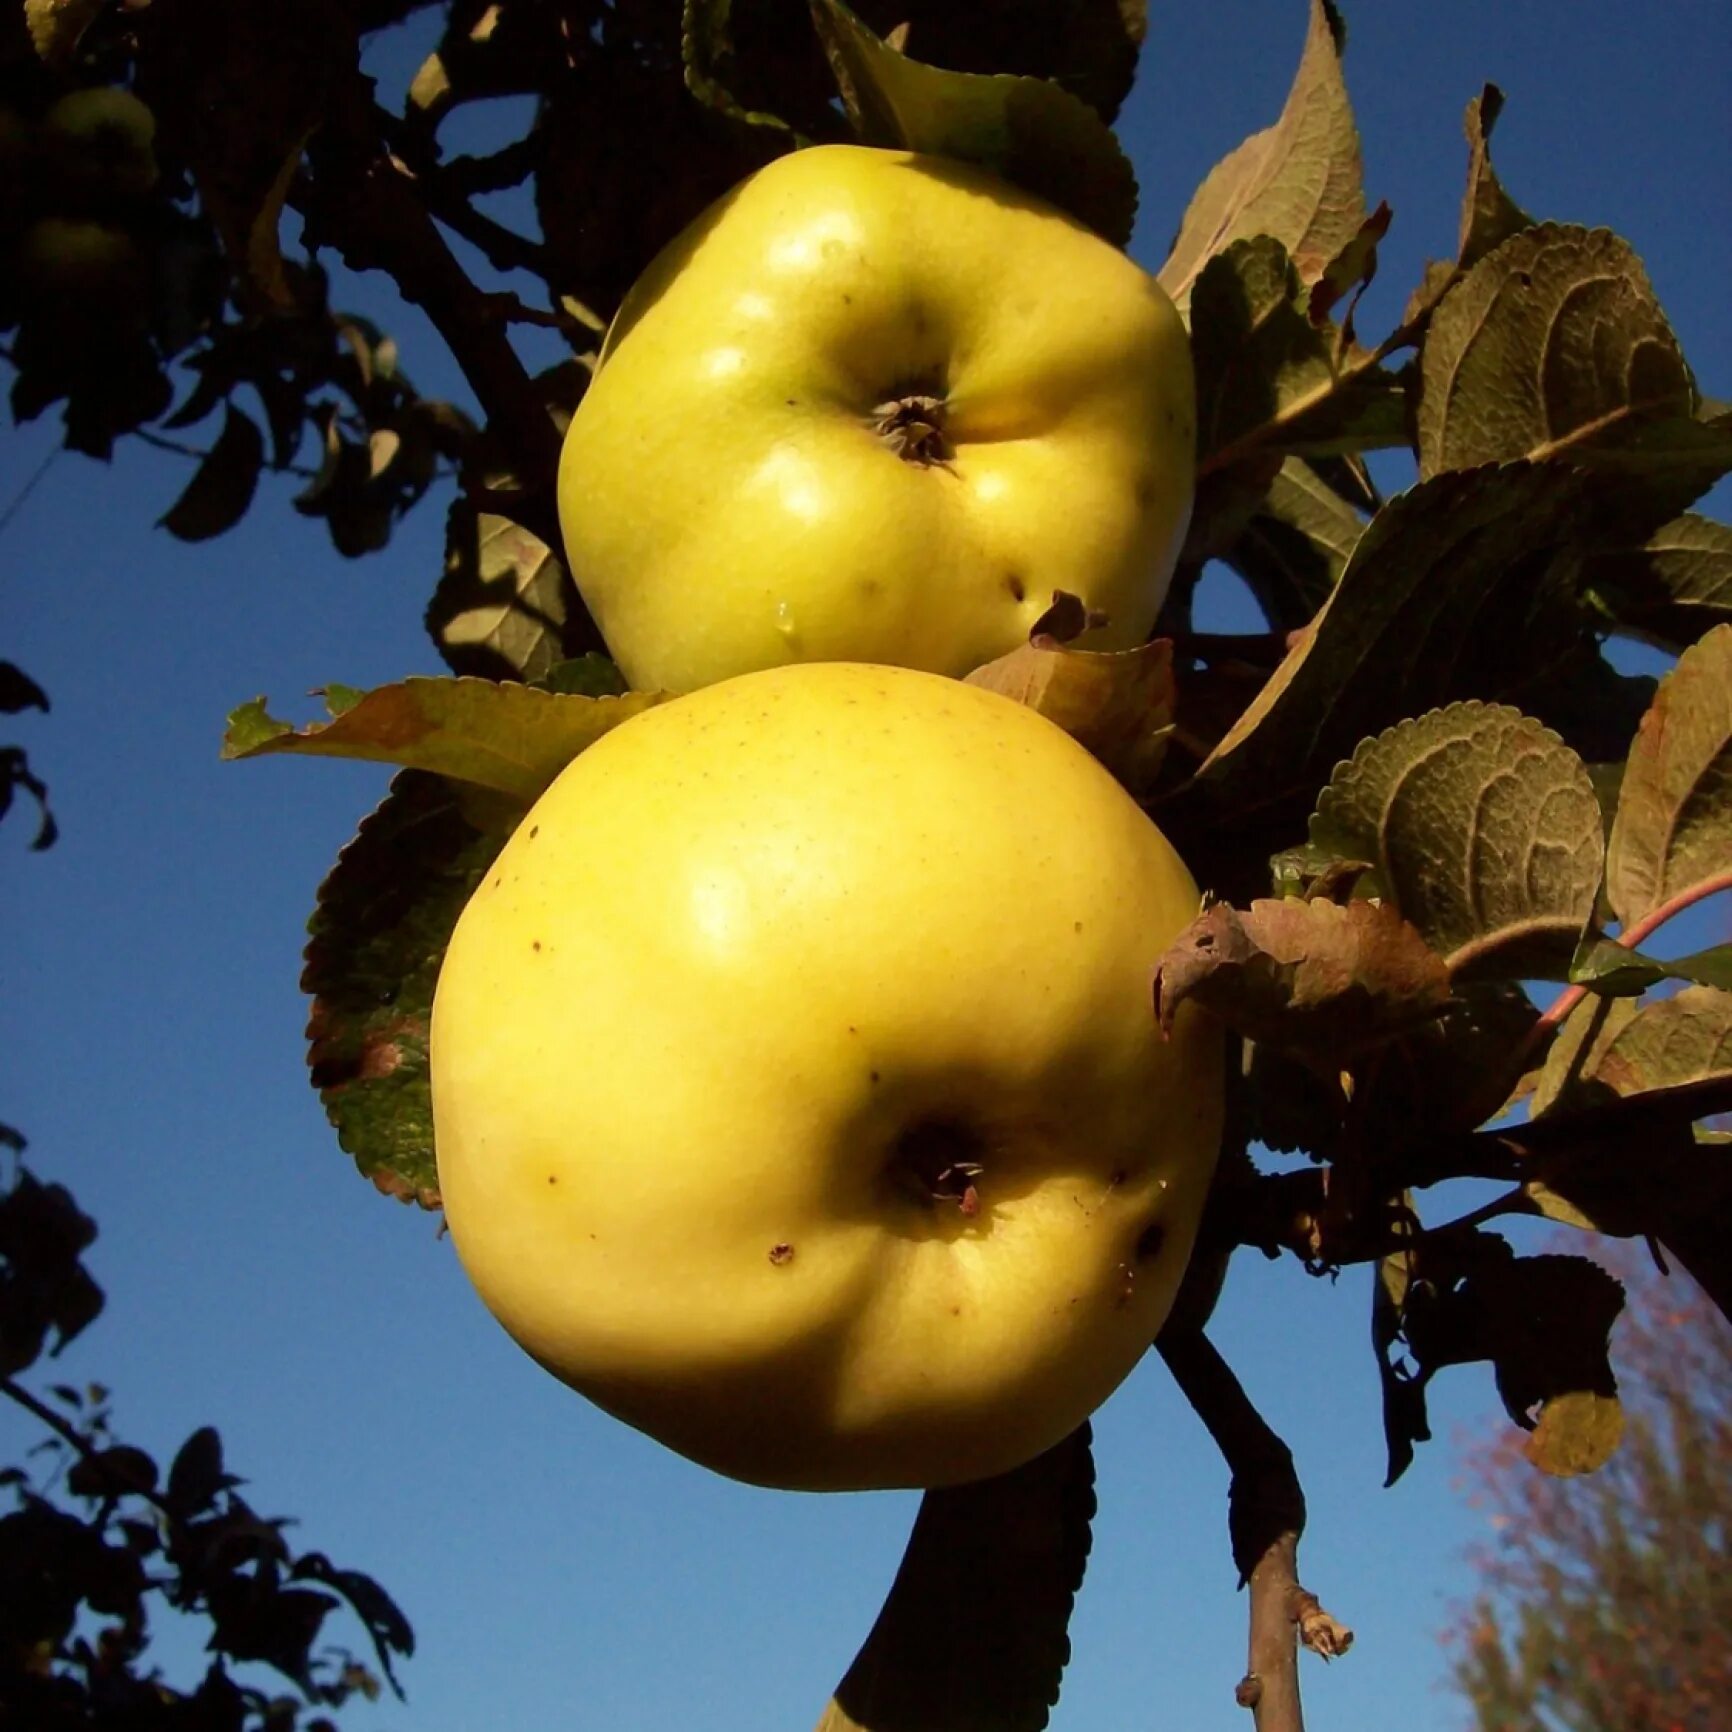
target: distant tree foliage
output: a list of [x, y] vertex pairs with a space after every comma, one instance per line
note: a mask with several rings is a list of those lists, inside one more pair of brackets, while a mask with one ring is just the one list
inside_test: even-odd
[[1496, 1536], [1477, 1551], [1483, 1585], [1452, 1634], [1454, 1681], [1472, 1707], [1478, 1732], [1723, 1732], [1732, 1706], [1732, 1326], [1684, 1276], [1664, 1279], [1622, 1257], [1630, 1303], [1612, 1338], [1626, 1418], [1622, 1445], [1607, 1465], [1590, 1477], [1560, 1478], [1532, 1473], [1512, 1437], [1479, 1447], [1469, 1456], [1477, 1503], [1488, 1511]]

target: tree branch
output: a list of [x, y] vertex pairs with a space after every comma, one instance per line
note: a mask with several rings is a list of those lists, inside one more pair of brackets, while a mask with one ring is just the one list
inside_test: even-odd
[[1297, 1640], [1327, 1659], [1346, 1652], [1354, 1638], [1298, 1581], [1296, 1558], [1305, 1519], [1305, 1502], [1289, 1449], [1258, 1413], [1230, 1368], [1200, 1330], [1161, 1334], [1156, 1349], [1218, 1446], [1230, 1469], [1229, 1530], [1235, 1563], [1250, 1594], [1248, 1670], [1236, 1689], [1236, 1700], [1252, 1711], [1257, 1732], [1304, 1732], [1297, 1671]]

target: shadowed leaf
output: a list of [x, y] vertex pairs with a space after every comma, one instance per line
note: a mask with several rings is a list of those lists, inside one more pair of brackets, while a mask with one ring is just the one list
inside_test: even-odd
[[818, 1724], [818, 1732], [1038, 1732], [1047, 1726], [1069, 1655], [1068, 1620], [1086, 1565], [1096, 1498], [1087, 1424], [1060, 1444], [1018, 1470], [985, 1481], [926, 1493], [897, 1576], [875, 1625]]
[[396, 777], [384, 805], [366, 819], [321, 887], [312, 917], [301, 984], [312, 1000], [307, 1031], [310, 1074], [343, 1147], [382, 1192], [432, 1208], [438, 1205], [427, 1060], [431, 1006], [440, 964], [459, 913], [503, 844], [508, 826], [484, 826], [465, 810], [458, 790], [439, 776], [410, 770]]
[[1171, 730], [1175, 699], [1170, 640], [1156, 640], [1128, 651], [1096, 652], [1074, 649], [1045, 636], [1040, 636], [967, 675], [967, 682], [1002, 694], [1037, 711], [1078, 740], [1135, 794], [1150, 788], [1160, 767]]
[[1732, 874], [1732, 625], [1721, 625], [1685, 653], [1659, 689], [1631, 747], [1611, 835], [1607, 867], [1607, 897], [1618, 918], [1629, 926], [1679, 897]]
[[952, 72], [911, 59], [879, 39], [841, 0], [812, 0], [812, 13], [857, 138], [867, 145], [929, 153], [977, 164], [1066, 211], [1119, 247], [1129, 242], [1138, 198], [1133, 170], [1109, 127], [1087, 103], [1050, 80], [1007, 75]]
[[1262, 504], [1224, 556], [1246, 582], [1276, 627], [1291, 630], [1305, 625], [1320, 608], [1339, 579], [1365, 527], [1365, 519], [1302, 458], [1288, 457], [1270, 484]]
[[1390, 501], [1367, 526], [1324, 608], [1199, 771], [1194, 795], [1219, 823], [1238, 826], [1254, 813], [1298, 825], [1333, 767], [1371, 733], [1455, 699], [1514, 699], [1580, 643], [1572, 567], [1556, 550], [1580, 530], [1585, 510], [1580, 479], [1559, 468], [1523, 464], [1440, 476]]
[[1565, 972], [1592, 911], [1604, 860], [1600, 808], [1584, 764], [1549, 729], [1509, 708], [1469, 701], [1405, 722], [1362, 744], [1351, 761], [1338, 768], [1319, 800], [1310, 828], [1312, 849], [1335, 858], [1372, 861], [1375, 870], [1360, 888], [1386, 896], [1461, 976], [1492, 973], [1508, 978]]
[[1365, 217], [1360, 147], [1340, 64], [1345, 28], [1332, 0], [1312, 0], [1309, 30], [1298, 71], [1279, 120], [1271, 127], [1250, 137], [1213, 168], [1187, 207], [1177, 239], [1157, 278], [1182, 310], [1190, 305], [1192, 289], [1208, 261], [1235, 241], [1264, 234], [1273, 237], [1294, 260], [1302, 282], [1312, 283], [1358, 232]]
[[1642, 546], [1597, 548], [1588, 554], [1583, 573], [1587, 592], [1619, 625], [1660, 639], [1680, 650], [1716, 625], [1732, 622], [1732, 526], [1689, 513], [1662, 526]]

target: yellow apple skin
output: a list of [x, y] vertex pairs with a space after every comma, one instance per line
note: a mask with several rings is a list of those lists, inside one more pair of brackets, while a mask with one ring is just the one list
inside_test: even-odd
[[1187, 1260], [1217, 1151], [1221, 1090], [1219, 1034], [1185, 1013], [1164, 1041], [1150, 1008], [1150, 965], [1199, 905], [1195, 884], [1159, 830], [1091, 757], [1053, 724], [1004, 697], [933, 675], [880, 665], [808, 664], [740, 677], [633, 717], [575, 759], [530, 811], [460, 918], [438, 981], [430, 1044], [440, 1190], [459, 1256], [484, 1302], [531, 1356], [601, 1406], [702, 1464], [755, 1484], [811, 1489], [934, 1486], [1005, 1472], [1064, 1437], [1127, 1376], [1163, 1322]]
[[[1195, 393], [1187, 334], [1166, 293], [1121, 252], [1059, 211], [985, 173], [940, 158], [836, 144], [780, 157], [734, 190], [666, 249], [626, 297], [565, 440], [558, 488], [563, 532], [574, 577], [617, 662], [634, 688], [685, 691], [746, 671], [807, 659], [886, 662], [959, 675], [1015, 647], [1061, 589], [1109, 616], [1082, 647], [1125, 648], [1146, 638], [1165, 593], [1192, 508]], [[944, 443], [930, 463], [902, 457], [878, 430], [879, 407], [917, 395], [936, 399]]]

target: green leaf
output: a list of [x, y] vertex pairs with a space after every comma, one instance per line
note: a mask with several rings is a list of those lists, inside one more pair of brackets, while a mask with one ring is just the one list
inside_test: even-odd
[[1663, 682], [1630, 750], [1608, 852], [1607, 890], [1612, 909], [1628, 929], [1681, 897], [1697, 893], [1732, 874], [1732, 624], [1716, 627], [1683, 655]]
[[1332, 1075], [1357, 1054], [1390, 1041], [1443, 1013], [1450, 1003], [1449, 980], [1442, 960], [1392, 907], [1363, 901], [1340, 905], [1321, 899], [1282, 898], [1257, 901], [1244, 911], [1220, 902], [1204, 910], [1174, 941], [1156, 964], [1153, 988], [1155, 1011], [1163, 1030], [1170, 1031], [1180, 1004], [1193, 998], [1235, 1033], [1308, 1058]]
[[705, 105], [746, 124], [793, 133], [794, 129], [779, 115], [750, 107], [737, 100], [730, 89], [728, 67], [735, 50], [730, 26], [734, 0], [684, 0], [681, 22], [681, 52], [687, 89]]
[[1597, 447], [1613, 447], [1642, 423], [1693, 416], [1697, 397], [1689, 370], [1639, 260], [1626, 243], [1608, 231], [1545, 223], [1512, 236], [1483, 257], [1437, 307], [1424, 345], [1417, 431], [1421, 476], [1521, 458], [1574, 460]]
[[539, 684], [556, 664], [572, 655], [578, 647], [571, 639], [577, 623], [584, 618], [570, 575], [560, 557], [532, 531], [498, 513], [480, 511], [461, 499], [452, 506], [447, 522], [445, 566], [425, 615], [426, 628], [448, 664], [458, 673]]
[[1360, 883], [1361, 891], [1388, 897], [1457, 975], [1527, 978], [1565, 970], [1592, 912], [1605, 857], [1599, 805], [1585, 766], [1549, 729], [1511, 708], [1468, 701], [1397, 725], [1359, 747], [1351, 761], [1339, 767], [1320, 797], [1309, 831], [1313, 848], [1343, 859], [1373, 861], [1375, 873]]
[[1617, 1032], [1592, 1067], [1591, 1080], [1622, 1097], [1674, 1089], [1716, 1078], [1732, 1076], [1732, 993], [1706, 986], [1689, 986], [1674, 995], [1642, 1006]]
[[262, 698], [233, 712], [221, 755], [226, 759], [252, 758], [282, 751], [397, 764], [427, 770], [501, 793], [527, 806], [579, 752], [614, 726], [665, 700], [665, 694], [634, 693], [619, 697], [566, 696], [518, 684], [501, 684], [479, 679], [415, 678], [371, 690], [328, 722], [297, 731], [265, 713]]
[[538, 683], [552, 692], [593, 697], [625, 696], [629, 689], [617, 665], [600, 652], [589, 652], [580, 656], [557, 662]]
[[103, 9], [106, 0], [23, 0], [23, 13], [32, 43], [38, 55], [50, 65], [64, 65], [71, 59], [85, 30]]
[[312, 999], [308, 1028], [310, 1073], [341, 1144], [381, 1192], [431, 1208], [438, 1205], [427, 1054], [432, 1001], [441, 962], [455, 921], [506, 839], [503, 831], [481, 826], [467, 813], [458, 790], [441, 777], [412, 769], [395, 778], [385, 803], [365, 821], [321, 887], [312, 917], [301, 985]]
[[1039, 1732], [1047, 1726], [1071, 1649], [1066, 1629], [1090, 1550], [1090, 1523], [1097, 1507], [1087, 1424], [1060, 1444], [1011, 1474], [925, 1494], [903, 1559], [880, 1615], [818, 1724], [818, 1732]]
[[1557, 557], [1558, 548], [1579, 533], [1586, 516], [1581, 482], [1560, 468], [1524, 464], [1439, 476], [1391, 500], [1367, 526], [1323, 609], [1205, 762], [1186, 801], [1205, 804], [1211, 824], [1238, 826], [1254, 816], [1297, 828], [1333, 766], [1369, 734], [1457, 698], [1515, 699], [1581, 641], [1572, 566]]
[[246, 414], [229, 405], [220, 438], [205, 457], [177, 501], [159, 521], [174, 537], [191, 543], [211, 539], [229, 530], [244, 516], [253, 499], [264, 458], [263, 436], [256, 425]]
[[1517, 233], [1533, 226], [1533, 219], [1506, 193], [1491, 164], [1490, 137], [1504, 105], [1504, 95], [1496, 85], [1488, 83], [1464, 111], [1464, 129], [1470, 148], [1468, 181], [1460, 214], [1457, 263], [1458, 270], [1470, 270], [1480, 259]]
[[1572, 984], [1589, 985], [1599, 996], [1635, 996], [1666, 980], [1688, 981], [1732, 990], [1732, 944], [1711, 947], [1680, 958], [1662, 961], [1642, 954], [1603, 938], [1589, 937], [1572, 961], [1568, 978]]
[[1213, 168], [1187, 207], [1177, 239], [1157, 278], [1183, 311], [1190, 306], [1193, 289], [1209, 260], [1238, 240], [1269, 235], [1292, 257], [1303, 283], [1317, 282], [1328, 265], [1358, 234], [1366, 216], [1359, 141], [1341, 68], [1344, 26], [1331, 0], [1312, 0], [1309, 29], [1301, 61], [1281, 115], [1273, 126], [1250, 137]]
[[1555, 1109], [1565, 1111], [1594, 1104], [1595, 1092], [1590, 1085], [1596, 1069], [1611, 1045], [1635, 1017], [1638, 1008], [1633, 1000], [1590, 995], [1571, 1011], [1553, 1039], [1538, 1076], [1528, 1110], [1535, 1119]]
[[1732, 526], [1689, 513], [1670, 521], [1640, 545], [1591, 549], [1584, 566], [1584, 580], [1588, 594], [1617, 625], [1658, 639], [1680, 650], [1717, 624], [1732, 622]]
[[1137, 196], [1134, 171], [1108, 126], [1086, 102], [1049, 80], [1008, 75], [951, 72], [909, 58], [876, 37], [841, 0], [812, 0], [813, 16], [856, 135], [864, 144], [944, 156], [978, 165], [1069, 213], [1118, 246], [1127, 244], [1134, 224]]
[[1333, 328], [1316, 326], [1309, 311], [1310, 295], [1281, 242], [1267, 235], [1233, 243], [1210, 259], [1197, 280], [1191, 308], [1192, 342], [1197, 381], [1199, 470], [1205, 473], [1256, 453], [1319, 455], [1406, 444], [1408, 438], [1405, 397], [1398, 379], [1373, 363], [1367, 351], [1344, 347]]
[[1304, 459], [1289, 456], [1270, 484], [1264, 501], [1224, 556], [1247, 584], [1277, 628], [1296, 629], [1307, 623], [1322, 605], [1340, 577], [1365, 528], [1365, 520]]

